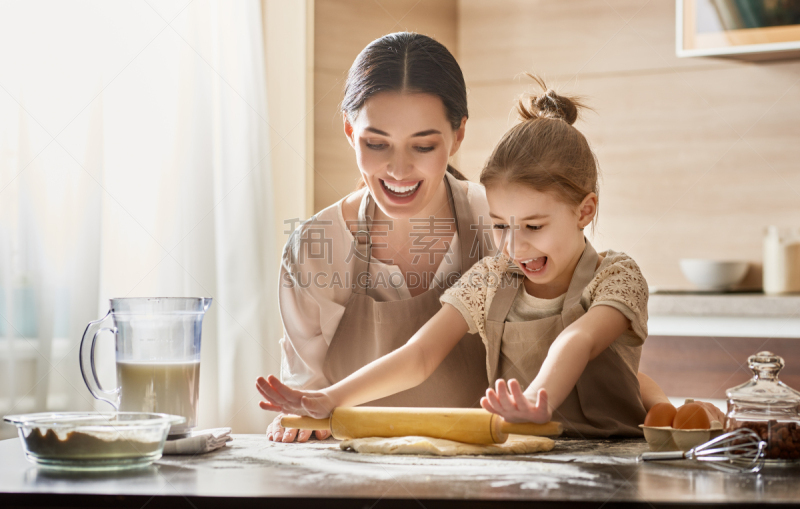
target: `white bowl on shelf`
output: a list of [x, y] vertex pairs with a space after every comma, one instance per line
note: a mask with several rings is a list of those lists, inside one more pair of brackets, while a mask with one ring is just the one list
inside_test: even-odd
[[700, 290], [709, 291], [725, 291], [742, 281], [746, 274], [750, 263], [743, 261], [722, 261], [706, 259], [680, 259], [679, 263], [684, 276]]

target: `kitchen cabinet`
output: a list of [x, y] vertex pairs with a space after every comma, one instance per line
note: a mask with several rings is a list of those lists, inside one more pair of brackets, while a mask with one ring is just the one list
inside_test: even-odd
[[770, 296], [758, 293], [701, 294], [686, 292], [651, 293], [649, 300], [648, 338], [643, 346], [640, 370], [653, 378], [670, 397], [725, 400], [725, 389], [741, 384], [753, 375], [747, 365], [747, 357], [763, 350], [771, 351], [784, 358], [786, 366], [780, 373], [780, 379], [792, 387], [800, 389], [800, 295]]

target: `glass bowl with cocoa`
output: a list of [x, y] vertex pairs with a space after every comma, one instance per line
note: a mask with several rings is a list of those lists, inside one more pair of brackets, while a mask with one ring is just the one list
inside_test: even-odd
[[48, 412], [5, 416], [4, 420], [16, 425], [27, 458], [38, 465], [46, 468], [77, 470], [118, 470], [146, 466], [161, 457], [170, 426], [184, 422], [185, 418], [168, 414], [129, 412]]
[[797, 464], [800, 459], [800, 393], [778, 380], [778, 373], [784, 366], [784, 359], [766, 350], [748, 358], [748, 364], [754, 375], [752, 379], [745, 383], [727, 390], [728, 410], [726, 417], [725, 432], [741, 428], [748, 428], [756, 432], [767, 444], [765, 465], [788, 466]]

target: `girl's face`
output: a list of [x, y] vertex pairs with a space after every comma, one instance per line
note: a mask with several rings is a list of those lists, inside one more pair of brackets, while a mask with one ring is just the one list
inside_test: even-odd
[[356, 152], [357, 162], [363, 178], [377, 204], [387, 216], [398, 219], [413, 217], [424, 211], [431, 202], [442, 182], [449, 158], [457, 151], [464, 136], [466, 117], [462, 121], [460, 128], [455, 132], [447, 118], [442, 99], [429, 94], [416, 93], [382, 92], [367, 100], [354, 119], [344, 118], [345, 133]]
[[486, 190], [492, 220], [495, 244], [502, 247], [503, 252], [511, 258], [527, 277], [526, 288], [537, 297], [554, 298], [566, 292], [576, 266], [585, 246], [582, 229], [590, 223], [596, 212], [597, 196], [592, 192], [577, 206], [568, 204], [554, 192], [541, 192], [523, 184], [497, 184]]

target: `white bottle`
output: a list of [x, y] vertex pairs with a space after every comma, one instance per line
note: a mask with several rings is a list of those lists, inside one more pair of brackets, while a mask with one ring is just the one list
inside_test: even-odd
[[800, 236], [795, 232], [781, 232], [777, 226], [769, 226], [766, 232], [763, 248], [763, 288], [765, 294], [780, 294], [800, 292]]

